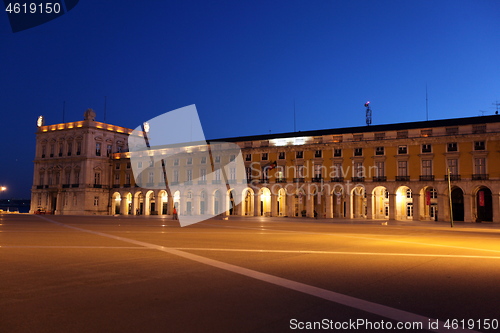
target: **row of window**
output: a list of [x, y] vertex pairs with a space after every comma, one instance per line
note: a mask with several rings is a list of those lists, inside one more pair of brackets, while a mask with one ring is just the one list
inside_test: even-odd
[[[485, 150], [485, 141], [474, 141], [474, 151], [481, 151]], [[447, 152], [458, 152], [458, 142], [452, 142], [447, 144]], [[421, 153], [432, 153], [432, 144], [421, 144]], [[408, 154], [408, 145], [398, 145], [398, 154], [401, 155]], [[385, 146], [379, 146], [375, 148], [375, 155], [385, 155]], [[333, 157], [342, 157], [342, 149], [336, 147], [333, 151]], [[363, 148], [354, 148], [354, 156], [363, 156]], [[295, 151], [295, 158], [299, 159], [304, 158], [304, 151]], [[313, 153], [315, 158], [320, 158], [324, 155], [322, 150], [317, 150]], [[266, 161], [270, 159], [268, 153], [261, 153], [261, 161]], [[286, 159], [286, 152], [278, 152], [278, 159]], [[252, 154], [249, 153], [245, 155], [245, 161], [252, 161]]]

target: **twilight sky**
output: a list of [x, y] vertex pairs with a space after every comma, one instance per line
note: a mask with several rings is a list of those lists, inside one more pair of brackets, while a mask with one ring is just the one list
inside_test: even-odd
[[253, 1], [81, 0], [69, 13], [43, 25], [16, 33], [11, 32], [6, 13], [0, 13], [0, 108], [4, 130], [0, 131], [0, 184], [9, 188], [0, 198], [30, 198], [37, 117], [44, 114], [47, 125], [63, 121], [63, 102], [66, 102], [65, 122], [82, 120], [84, 110], [90, 107], [96, 111], [98, 121], [104, 121], [104, 96], [108, 96], [106, 122], [131, 128], [162, 113], [191, 104], [196, 104], [207, 139], [294, 131], [293, 111], [295, 100], [297, 130], [306, 130], [365, 125], [364, 102], [370, 99], [373, 112], [373, 124], [426, 120], [425, 91], [428, 86], [429, 119], [465, 117], [495, 113], [493, 103], [500, 99], [500, 0], [420, 0], [416, 1], [378, 0], [313, 0]]

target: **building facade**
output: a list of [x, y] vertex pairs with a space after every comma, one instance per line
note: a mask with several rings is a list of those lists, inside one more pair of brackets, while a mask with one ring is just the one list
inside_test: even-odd
[[[229, 166], [235, 156], [211, 156], [208, 160], [196, 152], [200, 147], [186, 145], [162, 166], [169, 172], [161, 172], [151, 163], [133, 161], [126, 140], [133, 130], [93, 121], [94, 113], [88, 110], [84, 121], [38, 127], [31, 212], [41, 209], [58, 214], [78, 214], [171, 215], [174, 207], [181, 213], [189, 215], [220, 214], [247, 216], [312, 217], [335, 219], [430, 220], [449, 221], [452, 213], [454, 221], [481, 222], [500, 222], [500, 115], [324, 130], [241, 137], [210, 141], [210, 146], [230, 142], [239, 145], [245, 166], [244, 173]], [[211, 184], [227, 183], [227, 190], [213, 189]], [[133, 163], [140, 163], [140, 175], [133, 175]], [[182, 185], [172, 194], [167, 184], [178, 184]]]

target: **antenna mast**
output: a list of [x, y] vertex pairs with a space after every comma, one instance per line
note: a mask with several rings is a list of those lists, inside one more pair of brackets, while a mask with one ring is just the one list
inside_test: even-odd
[[368, 100], [364, 105], [366, 108], [366, 122], [367, 126], [370, 126], [372, 122], [372, 111], [370, 107], [370, 103]]
[[496, 106], [495, 116], [496, 115], [498, 115], [500, 110], [500, 108], [499, 110], [500, 104], [497, 100], [495, 103], [491, 103], [495, 106]]

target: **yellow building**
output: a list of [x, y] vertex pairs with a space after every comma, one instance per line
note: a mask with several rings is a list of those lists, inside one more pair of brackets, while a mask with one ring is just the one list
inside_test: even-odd
[[[500, 115], [490, 116], [346, 128], [232, 138], [210, 141], [211, 147], [226, 142], [235, 143], [241, 148], [246, 172], [229, 167], [234, 155], [219, 156], [212, 154], [208, 160], [198, 153], [201, 148], [195, 145], [183, 147], [174, 157], [165, 162], [164, 173], [146, 160], [140, 164], [141, 175], [133, 175], [132, 161], [125, 145], [118, 153], [116, 141], [124, 142], [122, 136], [108, 139], [113, 151], [107, 158], [108, 167], [101, 166], [101, 172], [110, 174], [102, 186], [107, 198], [106, 214], [148, 214], [170, 215], [175, 207], [180, 213], [189, 215], [222, 214], [249, 216], [302, 216], [334, 219], [429, 220], [450, 221], [450, 196], [454, 221], [485, 221], [500, 222]], [[50, 164], [54, 169], [57, 159], [42, 160], [38, 147], [31, 210], [37, 209], [37, 196], [51, 190], [51, 196], [64, 195], [64, 181], [48, 186], [37, 178], [38, 166]], [[46, 133], [59, 133], [59, 127], [66, 129], [65, 135], [71, 135], [65, 124], [40, 127], [37, 137], [37, 147]], [[87, 180], [78, 187], [84, 192], [96, 190]], [[115, 125], [100, 124], [104, 130], [116, 133]], [[227, 183], [227, 190], [213, 189], [212, 184]], [[180, 188], [171, 194], [168, 184], [180, 184]], [[61, 206], [54, 213], [72, 213]], [[98, 213], [86, 209], [77, 211], [87, 214]], [[126, 137], [132, 130], [120, 128]], [[448, 188], [448, 176], [451, 183], [451, 197]], [[88, 137], [89, 141], [97, 142], [95, 137]], [[226, 171], [217, 173], [217, 166]]]

